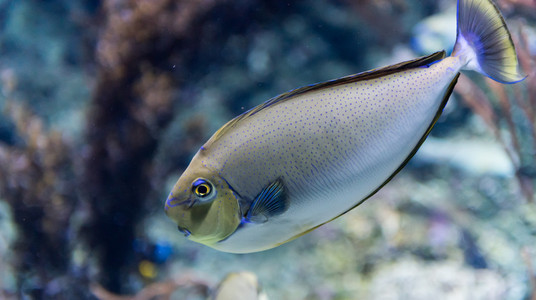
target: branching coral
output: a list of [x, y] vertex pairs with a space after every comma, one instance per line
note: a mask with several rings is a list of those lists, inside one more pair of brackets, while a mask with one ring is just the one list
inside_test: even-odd
[[531, 288], [532, 288], [530, 299], [531, 300], [536, 300], [536, 273], [533, 265], [532, 260], [531, 252], [528, 247], [526, 247], [521, 250], [521, 254], [527, 266], [527, 269]]
[[73, 180], [74, 171], [72, 150], [59, 132], [47, 130], [40, 119], [33, 114], [23, 105], [11, 101], [6, 107], [6, 114], [14, 121], [21, 144], [13, 146], [0, 145], [0, 190], [3, 197], [10, 205], [21, 236], [14, 246], [15, 255], [19, 290], [24, 290], [35, 297], [53, 296], [52, 285], [57, 278], [69, 273], [69, 234], [69, 222], [77, 201], [75, 189], [76, 184]]
[[175, 45], [192, 34], [196, 19], [213, 5], [214, 1], [132, 0], [111, 0], [103, 2], [104, 13], [106, 20], [97, 48], [97, 59], [99, 63], [98, 81], [88, 117], [87, 130], [87, 145], [84, 158], [85, 180], [83, 185], [84, 195], [90, 209], [91, 221], [84, 226], [84, 233], [88, 238], [90, 246], [100, 258], [100, 280], [106, 288], [116, 292], [121, 291], [121, 284], [129, 273], [129, 264], [133, 259], [133, 242], [137, 223], [141, 221], [143, 205], [150, 189], [150, 165], [159, 141], [160, 130], [167, 125], [171, 117], [173, 92], [177, 84], [171, 77], [173, 63], [166, 61], [176, 52]]
[[[253, 94], [241, 93], [251, 85], [271, 85], [269, 79], [263, 78], [246, 83], [247, 72], [237, 77], [239, 67], [229, 56], [236, 56], [245, 64], [255, 65], [257, 56], [253, 55], [261, 31], [268, 31], [264, 22], [281, 23], [279, 30], [297, 31], [293, 39], [311, 35], [297, 48], [304, 53], [315, 53], [313, 47], [322, 48], [322, 43], [309, 45], [307, 41], [317, 41], [320, 35], [300, 28], [315, 26], [303, 23], [301, 13], [308, 10], [270, 1], [239, 1], [235, 3], [213, 0], [103, 0], [99, 11], [103, 26], [97, 28], [95, 52], [97, 80], [86, 121], [86, 135], [80, 139], [81, 144], [73, 144], [56, 131], [50, 129], [25, 106], [12, 101], [5, 110], [17, 132], [13, 145], [0, 144], [0, 196], [10, 204], [21, 237], [14, 246], [14, 265], [18, 272], [18, 288], [21, 294], [35, 297], [84, 298], [95, 296], [104, 299], [132, 299], [118, 294], [135, 294], [140, 298], [168, 297], [177, 289], [194, 289], [206, 297], [209, 285], [201, 280], [182, 276], [168, 281], [152, 276], [161, 283], [149, 283], [136, 294], [133, 274], [139, 274], [133, 242], [136, 238], [143, 239], [136, 230], [143, 220], [146, 206], [161, 212], [162, 204], [157, 198], [153, 203], [146, 200], [155, 193], [154, 186], [163, 191], [163, 178], [187, 164], [191, 152], [206, 139], [211, 114], [196, 115], [178, 120], [180, 136], [168, 139], [164, 134], [180, 104], [193, 103], [178, 97], [193, 93], [178, 91], [184, 82], [197, 88], [196, 80], [209, 78], [203, 72], [225, 82], [213, 89], [232, 89], [236, 91], [219, 97], [226, 107], [241, 107], [245, 98], [253, 98]], [[536, 86], [534, 71], [535, 59], [528, 54], [526, 37], [518, 41], [520, 58], [528, 77], [522, 87], [505, 88], [488, 83], [496, 96], [496, 106], [490, 105], [487, 94], [468, 81], [460, 81], [458, 91], [466, 101], [485, 121], [505, 147], [517, 169], [516, 175], [527, 198], [534, 196], [534, 159], [530, 155], [536, 148], [535, 126]], [[368, 35], [380, 36], [373, 32], [388, 33], [379, 42], [392, 44], [400, 41], [407, 30], [396, 25], [405, 23], [399, 11], [412, 11], [407, 1], [350, 1], [364, 24]], [[274, 56], [272, 62], [282, 64], [284, 72], [292, 72], [298, 56], [284, 56], [284, 47], [277, 43], [271, 46], [282, 48], [274, 52], [266, 46], [266, 57]], [[13, 76], [5, 72], [1, 75], [5, 90], [12, 90], [17, 83]], [[214, 60], [233, 65], [231, 75], [219, 76], [217, 69], [224, 68]], [[507, 4], [534, 5], [529, 1], [502, 0]], [[166, 153], [161, 161], [154, 160], [156, 148]], [[425, 1], [422, 9], [433, 10], [435, 1]], [[329, 36], [340, 27], [335, 26], [324, 34]], [[352, 47], [351, 59], [360, 59]], [[283, 71], [269, 75], [279, 76]]]
[[[467, 105], [478, 115], [482, 118], [504, 148], [516, 170], [515, 175], [518, 181], [523, 195], [530, 201], [534, 200], [534, 188], [536, 181], [536, 161], [535, 157], [536, 151], [536, 57], [530, 54], [527, 37], [521, 29], [519, 37], [514, 40], [522, 70], [528, 76], [523, 82], [512, 86], [507, 86], [497, 83], [490, 79], [485, 80], [494, 97], [488, 97], [484, 91], [467, 77], [462, 76], [454, 91], [460, 94]], [[494, 107], [490, 98], [496, 101], [498, 107]]]
[[191, 274], [185, 274], [163, 282], [154, 283], [147, 286], [132, 296], [123, 296], [112, 293], [108, 291], [101, 286], [96, 284], [91, 287], [92, 293], [98, 298], [104, 300], [138, 300], [161, 299], [170, 299], [173, 293], [180, 289], [188, 289], [198, 295], [205, 297], [209, 296], [209, 288], [211, 284], [206, 281]]
[[[160, 132], [170, 120], [173, 110], [172, 100], [178, 84], [171, 75], [180, 58], [172, 63], [169, 59], [180, 57], [177, 45], [192, 34], [200, 16], [211, 8], [216, 1], [130, 0], [102, 1], [102, 12], [105, 22], [99, 35], [96, 50], [98, 79], [87, 119], [86, 135], [82, 146], [70, 145], [59, 132], [46, 130], [44, 124], [24, 106], [11, 103], [5, 112], [14, 120], [21, 143], [14, 146], [2, 145], [0, 149], [0, 189], [3, 198], [9, 202], [21, 234], [15, 248], [17, 262], [19, 291], [29, 292], [35, 296], [50, 295], [50, 291], [65, 292], [61, 283], [73, 278], [60, 279], [67, 274], [72, 274], [73, 268], [70, 251], [80, 246], [80, 236], [88, 243], [92, 259], [77, 261], [98, 272], [97, 280], [112, 291], [119, 291], [130, 270], [128, 266], [134, 266], [133, 242], [137, 224], [141, 222], [143, 205], [150, 189], [151, 160], [158, 143]], [[5, 89], [14, 90], [13, 81], [3, 79]], [[84, 217], [80, 233], [73, 223], [80, 223], [79, 215]], [[88, 274], [82, 271], [83, 277]]]

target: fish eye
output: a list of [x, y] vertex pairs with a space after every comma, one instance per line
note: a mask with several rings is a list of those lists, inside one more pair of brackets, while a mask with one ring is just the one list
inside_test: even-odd
[[196, 196], [203, 198], [203, 197], [207, 197], [212, 191], [212, 185], [207, 181], [203, 179], [198, 179], [193, 182], [192, 186], [192, 190]]

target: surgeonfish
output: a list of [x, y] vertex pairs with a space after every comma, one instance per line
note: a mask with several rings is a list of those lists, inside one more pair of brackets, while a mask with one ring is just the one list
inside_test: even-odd
[[340, 216], [364, 202], [394, 177], [412, 157], [423, 142], [440, 115], [456, 83], [461, 70], [473, 70], [502, 83], [514, 83], [525, 79], [518, 70], [518, 60], [508, 29], [497, 7], [490, 0], [459, 0], [457, 11], [457, 38], [451, 55], [446, 57], [445, 50], [397, 64], [293, 90], [269, 100], [231, 120], [215, 133], [199, 150], [173, 188], [165, 203], [166, 214], [178, 224], [178, 229], [191, 240], [225, 252], [244, 253], [266, 250], [290, 241]]
[[253, 273], [246, 271], [229, 273], [219, 284], [212, 295], [211, 299], [216, 300], [268, 300], [267, 295], [262, 290], [259, 284], [257, 276]]

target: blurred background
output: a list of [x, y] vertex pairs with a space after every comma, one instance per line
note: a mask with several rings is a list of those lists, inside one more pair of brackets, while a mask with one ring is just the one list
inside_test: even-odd
[[294, 241], [269, 251], [242, 255], [222, 253], [185, 239], [163, 212], [164, 199], [196, 151], [224, 122], [273, 96], [304, 85], [328, 80], [451, 48], [455, 38], [455, 0], [339, 0], [335, 1], [201, 0], [0, 0], [0, 299], [208, 299], [223, 290], [246, 295], [246, 290], [262, 299], [536, 299], [536, 55], [536, 0], [496, 0], [512, 32], [526, 80], [518, 85], [504, 86], [472, 73], [462, 76], [439, 122], [413, 160], [386, 187], [360, 207]]

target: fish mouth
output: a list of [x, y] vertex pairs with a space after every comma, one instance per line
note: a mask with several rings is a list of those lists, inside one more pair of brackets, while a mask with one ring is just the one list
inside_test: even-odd
[[170, 195], [167, 199], [165, 205], [165, 210], [166, 212], [171, 208], [179, 206], [186, 205], [186, 207], [184, 208], [188, 209], [192, 207], [195, 204], [196, 200], [196, 199], [189, 197], [188, 199], [181, 201], [179, 198], [173, 197]]
[[179, 225], [178, 227], [178, 231], [182, 233], [186, 238], [189, 238], [191, 236], [191, 232], [187, 229], [185, 228], [181, 228]]

